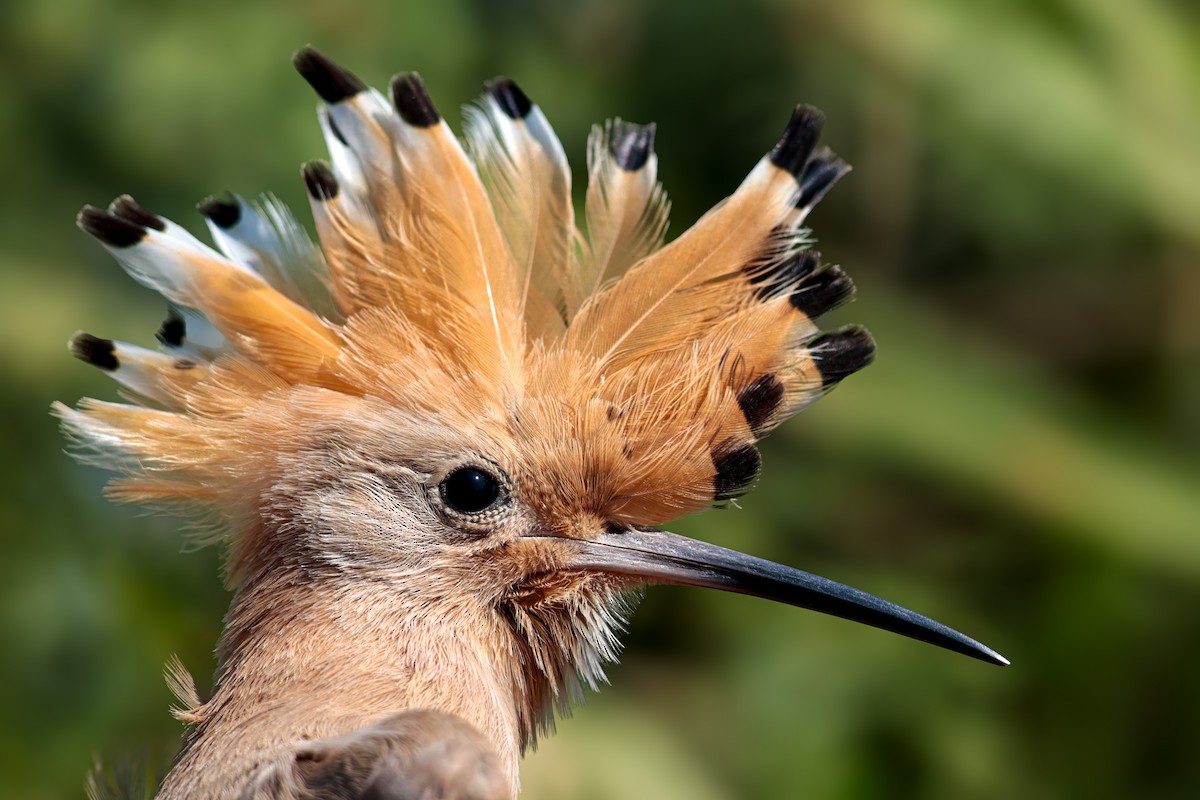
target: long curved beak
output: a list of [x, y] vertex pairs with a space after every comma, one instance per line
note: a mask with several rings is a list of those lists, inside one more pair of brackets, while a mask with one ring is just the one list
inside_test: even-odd
[[997, 665], [1009, 665], [1009, 661], [990, 648], [938, 622], [870, 594], [815, 575], [704, 542], [656, 529], [630, 529], [622, 531], [606, 532], [591, 540], [573, 540], [576, 549], [563, 566], [633, 577], [649, 583], [688, 585], [748, 594], [863, 623], [935, 645]]

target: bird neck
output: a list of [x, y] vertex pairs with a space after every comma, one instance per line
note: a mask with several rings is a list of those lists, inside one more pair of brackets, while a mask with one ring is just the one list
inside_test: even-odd
[[243, 785], [260, 765], [288, 756], [302, 742], [345, 734], [407, 709], [432, 709], [460, 716], [492, 742], [516, 792], [519, 757], [530, 727], [526, 684], [509, 625], [494, 611], [469, 605], [431, 604], [382, 582], [350, 580], [336, 572], [297, 568], [246, 581], [235, 595], [218, 650], [219, 662], [212, 698], [189, 714], [196, 722], [160, 797], [226, 797], [231, 787]]

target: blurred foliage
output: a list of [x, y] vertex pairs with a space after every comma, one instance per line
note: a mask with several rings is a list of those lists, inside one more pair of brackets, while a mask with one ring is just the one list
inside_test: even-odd
[[310, 40], [377, 86], [396, 70], [418, 68], [445, 111], [474, 96], [484, 77], [512, 74], [549, 114], [580, 177], [588, 126], [608, 115], [658, 122], [662, 177], [674, 201], [674, 233], [730, 191], [774, 139], [796, 100], [828, 112], [827, 140], [857, 168], [812, 218], [827, 259], [848, 265], [862, 300], [836, 316], [868, 324], [881, 344], [879, 362], [775, 435], [766, 446], [764, 479], [741, 508], [687, 519], [677, 529], [852, 583], [933, 615], [982, 639], [1015, 661], [1004, 671], [847, 623], [746, 598], [674, 588], [648, 591], [613, 681], [525, 763], [526, 797], [1169, 798], [1200, 795], [1200, 429], [1200, 20], [1195, 4], [1166, 0], [855, 0], [851, 2], [567, 0], [207, 4], [10, 0], [0, 8], [4, 213], [0, 215], [0, 328], [4, 349], [0, 588], [0, 795], [38, 800], [79, 796], [93, 756], [157, 755], [177, 741], [159, 666], [176, 651], [204, 683], [225, 604], [215, 551], [185, 553], [172, 523], [103, 502], [101, 473], [69, 463], [46, 407], [54, 399], [116, 395], [106, 377], [71, 360], [62, 345], [75, 329], [147, 344], [164, 309], [71, 225], [78, 206], [130, 192], [150, 208], [201, 229], [191, 204], [215, 190], [274, 191], [297, 210], [306, 208], [297, 165], [322, 153], [310, 90], [288, 68], [288, 54]]

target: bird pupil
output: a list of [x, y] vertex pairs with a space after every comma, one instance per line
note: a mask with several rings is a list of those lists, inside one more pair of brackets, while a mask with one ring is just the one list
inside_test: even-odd
[[495, 502], [500, 492], [499, 482], [491, 474], [477, 467], [462, 467], [453, 471], [443, 479], [440, 487], [443, 500], [450, 508], [463, 513], [475, 513], [485, 510]]

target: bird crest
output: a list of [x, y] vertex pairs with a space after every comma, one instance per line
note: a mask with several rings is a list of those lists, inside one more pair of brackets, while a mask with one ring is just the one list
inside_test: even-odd
[[101, 242], [135, 279], [166, 296], [175, 309], [160, 331], [158, 351], [78, 333], [70, 345], [76, 356], [111, 373], [127, 394], [127, 404], [84, 399], [76, 409], [57, 408], [80, 456], [119, 472], [110, 492], [122, 500], [206, 508], [226, 517], [246, 514], [286, 453], [311, 446], [322, 421], [349, 415], [360, 400], [385, 405], [420, 429], [446, 431], [501, 468], [543, 516], [565, 530], [582, 517], [612, 525], [649, 526], [739, 496], [759, 473], [758, 439], [873, 358], [874, 342], [860, 326], [822, 332], [815, 320], [850, 297], [854, 287], [840, 268], [822, 264], [803, 224], [810, 210], [850, 167], [817, 143], [823, 119], [813, 107], [798, 106], [779, 141], [730, 197], [664, 246], [669, 203], [658, 178], [653, 126], [614, 120], [592, 129], [583, 224], [577, 227], [564, 151], [542, 112], [510, 79], [491, 80], [479, 102], [467, 109], [465, 141], [458, 141], [414, 72], [394, 77], [387, 98], [309, 46], [296, 54], [295, 65], [323, 100], [318, 116], [330, 157], [302, 167], [320, 248], [277, 201], [219, 197], [200, 204], [216, 248], [123, 195], [105, 209], [84, 207], [78, 225]]

